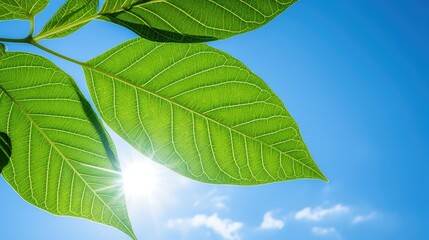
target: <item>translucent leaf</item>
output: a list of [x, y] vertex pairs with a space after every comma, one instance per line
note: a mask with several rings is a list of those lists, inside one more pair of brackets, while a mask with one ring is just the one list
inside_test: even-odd
[[5, 53], [0, 64], [0, 131], [5, 133], [10, 137], [13, 148], [10, 162], [3, 170], [2, 175], [13, 188], [28, 202], [53, 214], [80, 217], [116, 227], [130, 236], [135, 238], [128, 218], [119, 165], [116, 156], [116, 151], [109, 137], [101, 123], [70, 77], [48, 60], [36, 55], [25, 53]]
[[117, 0], [106, 0], [100, 13], [108, 20], [128, 28], [145, 38], [156, 41], [171, 42], [201, 42], [225, 38], [255, 29], [267, 23], [295, 2], [297, 0], [252, 0], [248, 1], [238, 0], [171, 0], [167, 1], [151, 0], [129, 0], [125, 1]]
[[22, 19], [26, 20], [31, 19], [31, 17], [42, 11], [46, 7], [50, 0], [0, 0], [0, 20]]
[[66, 36], [76, 31], [82, 27], [88, 22], [88, 18], [92, 18], [96, 13], [98, 5], [98, 0], [68, 0], [55, 14], [48, 22], [39, 34], [40, 35], [49, 32], [49, 35], [45, 38], [57, 38]]
[[267, 85], [240, 62], [227, 54], [203, 44], [156, 43], [141, 39], [136, 39], [120, 45], [84, 64], [84, 70], [91, 95], [102, 117], [109, 126], [143, 154], [183, 175], [202, 182], [224, 184], [251, 185], [302, 178], [326, 179], [311, 157], [296, 124], [281, 101]]

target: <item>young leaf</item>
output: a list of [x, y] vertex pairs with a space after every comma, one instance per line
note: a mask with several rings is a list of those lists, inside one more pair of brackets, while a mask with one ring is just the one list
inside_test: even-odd
[[49, 21], [42, 30], [39, 35], [49, 32], [50, 34], [45, 38], [57, 38], [66, 36], [76, 31], [87, 23], [88, 23], [87, 19], [93, 17], [96, 13], [98, 5], [98, 0], [68, 0], [56, 13]]
[[45, 8], [49, 2], [49, 0], [0, 0], [0, 20], [4, 20], [19, 19], [28, 20], [30, 19]]
[[28, 202], [51, 213], [58, 215], [65, 215], [85, 218], [116, 227], [135, 239], [126, 210], [126, 205], [121, 180], [121, 175], [115, 149], [109, 137], [101, 123], [70, 77], [48, 60], [36, 55], [25, 53], [5, 53], [0, 64], [0, 131], [5, 132], [10, 138], [12, 142], [12, 156], [9, 163], [3, 170], [2, 175], [16, 191]]
[[122, 44], [88, 62], [83, 67], [91, 95], [101, 115], [108, 125], [139, 151], [171, 169], [190, 178], [207, 183], [251, 185], [302, 178], [326, 179], [311, 157], [303, 141], [296, 124], [281, 101], [267, 85], [240, 62], [227, 54], [203, 44], [157, 43], [142, 39], [135, 39]]
[[155, 0], [126, 1], [114, 0], [106, 0], [101, 11], [105, 19], [128, 28], [145, 38], [156, 41], [169, 42], [201, 42], [226, 38], [234, 35], [253, 30], [267, 23], [294, 3], [297, 0], [254, 0], [250, 1], [234, 0], [171, 0], [167, 1]]
[[6, 133], [0, 132], [0, 173], [1, 173], [3, 169], [8, 163], [10, 159], [12, 151], [12, 147], [10, 139]]

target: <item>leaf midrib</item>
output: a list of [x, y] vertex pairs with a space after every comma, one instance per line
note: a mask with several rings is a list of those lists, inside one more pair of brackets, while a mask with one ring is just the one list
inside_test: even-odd
[[69, 161], [70, 160], [66, 157], [64, 155], [57, 147], [54, 143], [46, 134], [40, 127], [30, 116], [28, 112], [20, 106], [19, 102], [15, 100], [13, 96], [11, 96], [7, 90], [0, 84], [0, 90], [2, 90], [12, 101], [24, 115], [37, 129], [42, 135], [57, 152], [69, 166], [79, 177], [84, 183], [93, 193], [111, 212], [121, 223], [128, 231], [131, 235], [132, 236], [134, 236], [133, 232], [129, 229], [127, 225], [122, 221], [110, 207], [96, 192], [89, 184], [80, 174], [73, 166]]
[[282, 155], [289, 157], [293, 160], [306, 167], [318, 175], [321, 179], [326, 180], [326, 177], [325, 177], [317, 171], [301, 161], [291, 156], [286, 153], [284, 153], [278, 149], [273, 147], [262, 141], [256, 138], [247, 135], [218, 121], [218, 120], [213, 119], [183, 105], [163, 96], [144, 88], [143, 86], [136, 85], [130, 82], [125, 78], [115, 75], [97, 67], [93, 66], [87, 62], [82, 64], [83, 67], [86, 67], [100, 73], [108, 76], [134, 88], [139, 89], [143, 91], [161, 99], [175, 105], [188, 111], [199, 116], [205, 118], [203, 119], [209, 120], [217, 124], [241, 135], [247, 138], [255, 141], [260, 143], [265, 146], [276, 151]]

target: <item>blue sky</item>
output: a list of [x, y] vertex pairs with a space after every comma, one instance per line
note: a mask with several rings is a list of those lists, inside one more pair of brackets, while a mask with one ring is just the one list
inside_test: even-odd
[[[319, 181], [294, 181], [251, 187], [215, 186], [188, 180], [143, 158], [113, 133], [122, 162], [141, 160], [162, 179], [150, 196], [142, 196], [129, 199], [130, 216], [137, 235], [140, 239], [331, 239], [424, 239], [429, 211], [429, 182], [426, 175], [429, 168], [429, 77], [429, 2], [421, 0], [399, 1], [364, 0], [356, 1], [317, 1], [301, 0], [269, 24], [253, 32], [209, 44], [229, 53], [243, 62], [268, 83], [281, 98], [297, 122], [313, 156], [331, 182], [327, 183]], [[53, 216], [26, 203], [0, 178], [1, 239], [129, 239], [114, 228], [80, 219]], [[120, 27], [101, 21], [94, 21], [76, 33], [65, 38], [41, 42], [42, 44], [79, 60], [87, 60], [128, 39], [134, 38], [134, 34]], [[25, 45], [7, 44], [9, 51], [29, 51], [46, 56], [73, 76], [88, 97], [82, 70], [77, 66]], [[21, 37], [27, 34], [28, 23], [18, 22], [0, 22], [0, 37]], [[37, 19], [36, 33], [63, 1], [55, 1]]]

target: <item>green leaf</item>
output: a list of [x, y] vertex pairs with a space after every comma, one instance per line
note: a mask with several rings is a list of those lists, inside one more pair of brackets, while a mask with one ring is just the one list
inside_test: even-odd
[[127, 213], [121, 175], [115, 149], [109, 137], [101, 123], [70, 77], [48, 60], [36, 55], [25, 53], [6, 53], [0, 64], [0, 131], [5, 132], [11, 139], [13, 148], [11, 161], [3, 170], [3, 176], [16, 191], [28, 202], [53, 214], [81, 217], [116, 227], [135, 239]]
[[93, 18], [96, 13], [98, 5], [98, 0], [68, 0], [56, 13], [49, 21], [42, 30], [39, 35], [49, 32], [51, 34], [46, 37], [49, 38], [57, 38], [66, 36], [76, 31], [82, 27], [88, 22], [87, 18]]
[[0, 63], [2, 58], [6, 53], [6, 46], [4, 44], [0, 43]]
[[3, 169], [9, 162], [11, 155], [12, 151], [12, 147], [10, 139], [6, 133], [0, 132], [0, 173], [1, 173]]
[[152, 0], [105, 0], [105, 1], [101, 10], [101, 12], [116, 12], [131, 8], [132, 6], [147, 2], [149, 2]]
[[45, 8], [49, 2], [49, 0], [1, 0], [0, 5], [0, 20], [22, 19], [26, 20], [30, 19]]
[[134, 147], [154, 160], [183, 175], [202, 182], [224, 184], [253, 185], [301, 178], [326, 179], [312, 159], [303, 141], [296, 124], [281, 101], [267, 85], [240, 62], [227, 54], [203, 44], [157, 43], [142, 39], [135, 39], [122, 44], [88, 62], [83, 67], [91, 95], [102, 117], [108, 125]]
[[145, 38], [156, 41], [169, 42], [201, 42], [226, 38], [258, 28], [267, 23], [294, 3], [297, 0], [253, 0], [249, 1], [235, 0], [171, 0], [167, 1], [161, 0], [146, 0], [134, 1], [106, 0], [101, 11], [105, 19], [128, 28]]

